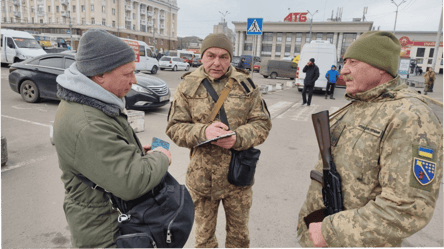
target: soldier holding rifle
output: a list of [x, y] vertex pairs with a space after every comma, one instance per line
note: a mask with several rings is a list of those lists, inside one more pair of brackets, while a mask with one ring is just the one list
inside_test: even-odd
[[[331, 159], [336, 166], [336, 171], [340, 177], [342, 208], [330, 213], [325, 210], [322, 190], [324, 179], [313, 180], [310, 185], [305, 202], [299, 214], [298, 231], [301, 245], [307, 247], [353, 247], [400, 246], [403, 240], [425, 227], [432, 217], [439, 192], [439, 184], [442, 179], [443, 135], [442, 125], [423, 97], [402, 84], [397, 73], [400, 50], [400, 43], [391, 32], [371, 31], [363, 34], [349, 46], [344, 56], [345, 64], [341, 72], [346, 82], [346, 98], [352, 102], [331, 115], [329, 120], [330, 132]], [[329, 158], [323, 155], [315, 166], [316, 174], [328, 172], [323, 162]], [[309, 219], [315, 212], [316, 219]]]

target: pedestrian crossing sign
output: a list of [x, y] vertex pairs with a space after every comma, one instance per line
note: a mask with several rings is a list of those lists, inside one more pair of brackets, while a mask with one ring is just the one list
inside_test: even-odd
[[263, 19], [264, 18], [248, 18], [247, 21], [247, 35], [262, 35]]

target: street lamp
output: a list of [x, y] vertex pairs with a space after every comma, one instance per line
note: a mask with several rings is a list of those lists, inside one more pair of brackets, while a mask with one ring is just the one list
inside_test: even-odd
[[71, 50], [72, 50], [74, 49], [73, 44], [73, 40], [72, 29], [72, 25], [70, 11], [68, 11], [69, 22], [70, 34], [71, 42], [70, 47], [71, 45]]
[[401, 3], [397, 4], [393, 1], [395, 0], [391, 0], [392, 3], [396, 5], [397, 8], [396, 13], [394, 28], [393, 34], [395, 34], [396, 27], [397, 17], [398, 12], [398, 8], [401, 4], [406, 2], [407, 1], [403, 0]]
[[224, 13], [223, 13], [220, 11], [218, 12], [222, 14], [224, 18], [223, 21], [224, 21], [223, 32], [225, 35], [225, 25], [226, 27], [225, 17], [227, 14], [231, 14], [227, 11]]
[[307, 11], [311, 16], [310, 32], [309, 36], [310, 38], [310, 43], [312, 39], [312, 27], [313, 17], [318, 11], [317, 9], [313, 14], [309, 12], [311, 11], [308, 10]]

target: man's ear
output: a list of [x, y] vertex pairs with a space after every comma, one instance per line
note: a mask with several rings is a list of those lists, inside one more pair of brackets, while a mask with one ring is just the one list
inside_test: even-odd
[[100, 75], [92, 76], [91, 79], [96, 83], [100, 85], [102, 85], [104, 82], [104, 74]]

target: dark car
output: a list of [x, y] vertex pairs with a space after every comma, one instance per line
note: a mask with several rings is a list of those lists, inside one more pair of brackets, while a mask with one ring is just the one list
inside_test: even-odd
[[199, 58], [195, 58], [197, 57], [193, 58], [191, 66], [194, 67], [198, 67], [202, 65], [201, 59]]
[[[19, 93], [26, 102], [34, 103], [42, 99], [53, 99], [58, 100], [56, 95], [57, 91], [57, 84], [56, 79], [58, 75], [63, 74], [65, 69], [75, 62], [75, 54], [59, 53], [57, 54], [48, 54], [40, 56], [18, 63], [12, 64], [9, 69], [9, 83], [12, 90]], [[137, 84], [133, 85], [126, 97], [126, 108], [136, 110], [145, 110], [163, 106], [169, 103], [170, 95], [170, 91], [167, 84], [161, 79], [141, 73], [136, 73]]]

